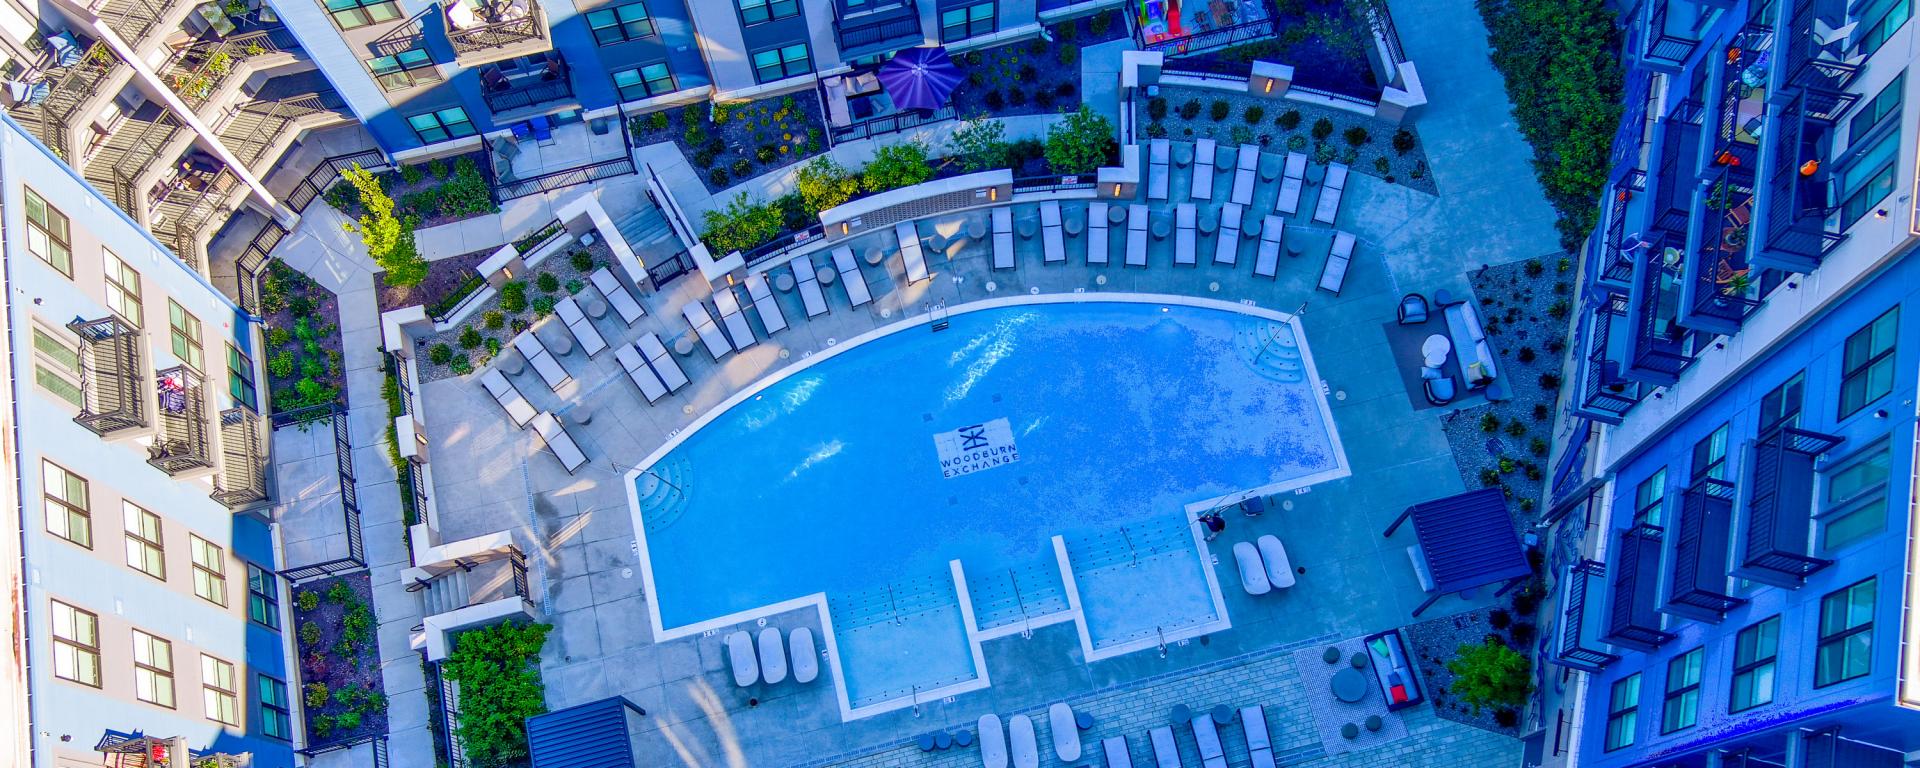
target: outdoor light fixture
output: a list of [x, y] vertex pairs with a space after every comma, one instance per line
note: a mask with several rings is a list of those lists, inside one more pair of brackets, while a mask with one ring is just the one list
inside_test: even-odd
[[1888, 215], [1888, 211], [1883, 208], [1881, 209], [1876, 209], [1874, 213], [1875, 218], [1885, 220]]
[[503, 276], [508, 279], [513, 279], [513, 274], [510, 268], [504, 267], [503, 266], [502, 271]]
[[1122, 185], [1119, 183], [1114, 183], [1113, 194], [1115, 197], [1119, 197], [1122, 192]]
[[1265, 82], [1263, 93], [1268, 93], [1270, 94], [1273, 88], [1273, 80], [1269, 78]]
[[990, 201], [997, 201], [997, 187], [993, 187], [988, 189], [988, 196]]
[[848, 222], [843, 222], [841, 226], [843, 236], [850, 233], [850, 226]]

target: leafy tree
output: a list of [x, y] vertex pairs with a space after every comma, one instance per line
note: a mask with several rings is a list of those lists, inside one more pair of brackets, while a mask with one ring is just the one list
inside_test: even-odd
[[[1010, 144], [1004, 140], [1004, 125], [999, 121], [988, 119], [983, 115], [966, 121], [952, 133], [949, 140], [953, 156], [959, 158], [965, 170], [971, 172], [1007, 168], [1011, 165]], [[1160, 99], [1161, 111], [1165, 110], [1165, 101]]]
[[1530, 665], [1523, 655], [1498, 642], [1489, 641], [1479, 646], [1460, 645], [1456, 658], [1447, 662], [1447, 668], [1455, 676], [1449, 691], [1461, 701], [1472, 707], [1476, 713], [1487, 707], [1502, 708], [1520, 706], [1525, 703], [1531, 684], [1529, 679]]
[[389, 286], [408, 287], [420, 284], [427, 275], [427, 262], [418, 255], [414, 240], [414, 233], [419, 221], [413, 217], [402, 219], [395, 216], [395, 203], [382, 187], [376, 175], [355, 164], [351, 168], [342, 170], [341, 175], [357, 192], [364, 212], [355, 224], [346, 224], [347, 228], [360, 234], [369, 254], [386, 272], [385, 281]]
[[860, 179], [846, 170], [830, 157], [821, 156], [802, 166], [796, 173], [796, 189], [801, 198], [803, 208], [810, 217], [816, 217], [820, 212], [839, 205], [849, 200], [859, 191]]
[[529, 756], [525, 730], [525, 719], [545, 712], [544, 691], [538, 668], [539, 654], [551, 625], [506, 623], [460, 633], [443, 668], [444, 675], [460, 684], [461, 702], [457, 731], [471, 762], [479, 768], [496, 768], [523, 763]]
[[1110, 121], [1083, 103], [1078, 111], [1068, 114], [1062, 122], [1050, 127], [1045, 146], [1045, 158], [1055, 174], [1069, 175], [1092, 173], [1112, 156], [1116, 142], [1114, 129]]
[[933, 167], [929, 164], [926, 147], [918, 141], [908, 141], [881, 146], [877, 151], [874, 158], [864, 170], [863, 186], [869, 191], [876, 192], [894, 189], [924, 182], [933, 176]]
[[746, 192], [741, 192], [721, 210], [709, 210], [703, 213], [704, 232], [703, 238], [714, 251], [722, 254], [734, 251], [746, 251], [769, 241], [782, 230], [783, 217], [777, 208], [750, 198]]

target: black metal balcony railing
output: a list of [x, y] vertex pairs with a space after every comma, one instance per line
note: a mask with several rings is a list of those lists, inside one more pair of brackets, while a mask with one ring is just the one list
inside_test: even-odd
[[227, 113], [216, 129], [216, 133], [242, 163], [257, 173], [264, 174], [265, 168], [261, 165], [272, 149], [298, 133], [294, 121], [311, 116], [326, 113], [343, 116], [348, 114], [344, 100], [333, 90], [281, 98], [249, 100]]
[[1626, 412], [1640, 401], [1643, 385], [1619, 376], [1620, 364], [1613, 358], [1620, 352], [1612, 347], [1616, 323], [1624, 321], [1628, 308], [1627, 296], [1610, 293], [1595, 310], [1590, 324], [1580, 389], [1579, 410], [1583, 415], [1608, 424], [1618, 424]]
[[1561, 665], [1590, 672], [1598, 672], [1620, 657], [1598, 647], [1597, 635], [1602, 617], [1597, 609], [1603, 604], [1599, 598], [1604, 594], [1606, 567], [1602, 562], [1582, 560], [1569, 567], [1563, 586], [1561, 639], [1554, 659]]
[[1675, 533], [1676, 545], [1672, 587], [1667, 609], [1672, 612], [1698, 619], [1718, 623], [1726, 612], [1748, 602], [1727, 594], [1731, 518], [1736, 489], [1732, 483], [1707, 476], [1683, 491]]
[[203, 107], [246, 59], [300, 49], [298, 40], [282, 26], [195, 44], [175, 52], [159, 70], [160, 76], [192, 110]]
[[183, 365], [156, 372], [158, 431], [149, 450], [149, 464], [171, 474], [213, 467], [213, 461], [203, 398], [202, 380], [199, 373]]
[[930, 112], [914, 111], [904, 111], [862, 120], [845, 126], [831, 128], [831, 142], [836, 144], [900, 132], [956, 118], [957, 114], [953, 106], [949, 105]]
[[525, 556], [518, 547], [511, 547], [508, 553], [508, 561], [511, 572], [511, 582], [513, 589], [513, 594], [525, 600], [531, 600], [532, 597], [529, 586]]
[[177, 0], [95, 0], [87, 4], [129, 45], [138, 47], [147, 34], [153, 31], [170, 7], [176, 4]]
[[71, 160], [75, 158], [71, 137], [71, 125], [86, 101], [99, 93], [102, 84], [120, 63], [104, 42], [94, 42], [88, 46], [78, 62], [72, 66], [51, 69], [46, 75], [49, 88], [48, 98], [42, 103], [13, 109], [10, 113], [62, 159]]
[[266, 459], [262, 435], [262, 417], [250, 407], [236, 407], [220, 412], [222, 459], [220, 470], [214, 481], [213, 499], [230, 509], [237, 511], [267, 500]]
[[1633, 353], [1628, 366], [1645, 378], [1671, 384], [1693, 359], [1685, 344], [1686, 331], [1678, 322], [1677, 272], [1683, 267], [1666, 263], [1670, 253], [1677, 253], [1685, 243], [1670, 245], [1673, 241], [1665, 238], [1654, 241], [1639, 264], [1631, 298], [1638, 306], [1637, 314], [1633, 316]]
[[1648, 652], [1673, 639], [1674, 635], [1663, 630], [1656, 603], [1663, 532], [1661, 528], [1643, 523], [1631, 529], [1621, 531], [1612, 571], [1612, 600], [1604, 641]]
[[1681, 322], [1695, 329], [1724, 334], [1736, 333], [1743, 322], [1760, 304], [1757, 294], [1758, 281], [1747, 259], [1753, 204], [1752, 169], [1740, 166], [1722, 166], [1710, 185], [1697, 216], [1695, 240], [1700, 249], [1686, 264], [1687, 298]]
[[143, 389], [142, 346], [138, 329], [115, 316], [109, 315], [92, 321], [75, 320], [67, 326], [81, 339], [81, 385], [85, 403], [74, 421], [102, 436], [147, 426]]
[[1765, 237], [1753, 256], [1759, 266], [1799, 272], [1811, 272], [1833, 248], [1846, 239], [1844, 234], [1831, 230], [1826, 222], [1833, 209], [1828, 198], [1828, 171], [1820, 162], [1831, 145], [1831, 132], [1837, 118], [1858, 98], [1851, 94], [1836, 94], [1804, 88], [1782, 107], [1772, 125], [1770, 165], [1767, 169], [1768, 204], [1762, 213]]
[[158, 161], [166, 148], [186, 130], [183, 124], [172, 112], [149, 105], [133, 115], [127, 115], [112, 127], [104, 139], [96, 142], [88, 153], [89, 159], [85, 167], [85, 177], [98, 188], [104, 191], [113, 203], [132, 216], [139, 217], [134, 180]]
[[1648, 27], [1645, 47], [1641, 57], [1649, 64], [1662, 69], [1677, 70], [1683, 66], [1701, 42], [1697, 35], [1668, 31], [1668, 14], [1672, 0], [1654, 0]]
[[198, 235], [216, 218], [231, 212], [228, 203], [241, 184], [237, 176], [224, 167], [215, 172], [184, 171], [158, 184], [149, 194], [149, 218], [151, 231], [173, 249], [180, 258], [196, 269], [201, 269]]
[[882, 52], [889, 43], [901, 43], [900, 47], [907, 47], [922, 40], [922, 32], [917, 10], [906, 4], [907, 15], [888, 15], [875, 21], [849, 20], [836, 20], [836, 30], [840, 48], [844, 55], [854, 57]]
[[533, 0], [527, 0], [526, 12], [516, 18], [505, 18], [507, 9], [495, 10], [483, 7], [474, 11], [477, 24], [458, 28], [452, 20], [452, 7], [461, 0], [454, 0], [446, 4], [442, 17], [448, 38], [458, 56], [518, 45], [531, 41], [547, 39], [548, 29], [542, 7]]
[[1653, 183], [1653, 196], [1650, 220], [1652, 228], [1684, 237], [1686, 223], [1691, 213], [1692, 195], [1695, 184], [1701, 130], [1699, 126], [1683, 121], [1665, 121], [1660, 148], [1660, 164]]
[[251, 315], [259, 315], [261, 310], [260, 299], [261, 280], [265, 273], [273, 250], [288, 233], [287, 229], [276, 221], [266, 220], [235, 261], [240, 307]]
[[1210, 29], [1181, 37], [1167, 38], [1149, 42], [1144, 39], [1144, 33], [1137, 28], [1134, 14], [1122, 14], [1135, 29], [1136, 40], [1142, 50], [1160, 52], [1170, 58], [1195, 55], [1234, 46], [1247, 42], [1270, 39], [1276, 35], [1276, 21], [1270, 17], [1230, 26]]
[[[1716, 95], [1718, 111], [1714, 144], [1709, 156], [1713, 165], [1747, 168], [1749, 173], [1758, 165], [1758, 144], [1750, 137], [1759, 130], [1764, 109], [1765, 83], [1763, 77], [1758, 85], [1752, 84], [1755, 72], [1764, 72], [1766, 65], [1761, 62], [1766, 49], [1745, 49], [1736, 44], [1731, 48], [1740, 52], [1737, 61], [1720, 60], [1716, 65], [1721, 73]], [[1753, 39], [1771, 42], [1771, 30], [1763, 36], [1749, 28], [1736, 35], [1736, 39]]]
[[1641, 151], [1647, 141], [1647, 123], [1652, 99], [1651, 74], [1647, 69], [1637, 68], [1631, 70], [1626, 78], [1623, 97], [1624, 111], [1610, 148], [1610, 165], [1618, 169], [1635, 168]]
[[1607, 232], [1598, 245], [1596, 276], [1598, 287], [1611, 291], [1624, 293], [1630, 284], [1634, 261], [1634, 253], [1641, 241], [1637, 239], [1629, 240], [1627, 229], [1630, 212], [1629, 204], [1635, 195], [1646, 190], [1646, 173], [1632, 169], [1608, 189]]
[[1789, 7], [1788, 30], [1783, 46], [1784, 56], [1785, 88], [1816, 88], [1832, 92], [1843, 92], [1860, 71], [1859, 65], [1839, 60], [1814, 36], [1814, 20], [1822, 18], [1829, 26], [1840, 27], [1846, 17], [1845, 3], [1838, 0], [1792, 0]]
[[288, 412], [275, 413], [270, 420], [275, 429], [293, 427], [325, 421], [331, 422], [334, 440], [333, 446], [348, 551], [345, 556], [324, 562], [290, 567], [280, 574], [293, 583], [352, 572], [366, 568], [360, 509], [357, 503], [357, 488], [352, 459], [353, 451], [345, 408], [337, 403], [327, 403]]
[[1753, 452], [1751, 477], [1754, 484], [1747, 517], [1746, 544], [1740, 575], [1758, 581], [1795, 589], [1807, 575], [1822, 570], [1833, 561], [1811, 556], [1810, 530], [1814, 491], [1814, 463], [1820, 455], [1842, 443], [1841, 437], [1790, 427], [1780, 427], [1758, 441]]
[[490, 110], [496, 113], [503, 113], [569, 98], [573, 95], [570, 79], [563, 67], [556, 75], [542, 76], [538, 75], [502, 80], [500, 89], [486, 91], [484, 98]]

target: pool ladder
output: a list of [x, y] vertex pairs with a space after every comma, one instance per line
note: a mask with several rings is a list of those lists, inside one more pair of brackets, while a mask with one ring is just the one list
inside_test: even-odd
[[939, 332], [950, 327], [948, 310], [944, 302], [931, 304], [929, 311], [929, 325], [931, 332]]

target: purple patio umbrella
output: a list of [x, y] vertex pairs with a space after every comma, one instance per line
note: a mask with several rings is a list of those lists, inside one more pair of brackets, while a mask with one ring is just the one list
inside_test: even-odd
[[960, 69], [951, 59], [943, 47], [903, 49], [880, 68], [877, 76], [896, 107], [900, 109], [932, 110], [943, 106], [955, 88], [963, 79]]

